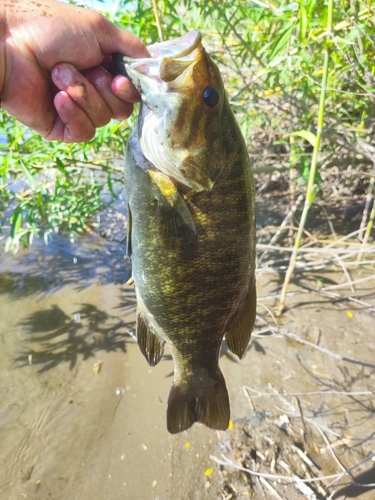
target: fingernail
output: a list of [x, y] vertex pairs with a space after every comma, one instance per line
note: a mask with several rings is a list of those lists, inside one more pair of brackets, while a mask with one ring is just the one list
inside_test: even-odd
[[140, 101], [140, 95], [136, 89], [129, 80], [129, 79], [124, 77], [118, 74], [112, 81], [111, 88], [114, 94], [121, 99], [125, 101], [134, 103]]
[[54, 68], [53, 73], [54, 71], [54, 75], [59, 82], [63, 84], [68, 85], [73, 81], [73, 72], [70, 66], [65, 65], [62, 67], [58, 67]]

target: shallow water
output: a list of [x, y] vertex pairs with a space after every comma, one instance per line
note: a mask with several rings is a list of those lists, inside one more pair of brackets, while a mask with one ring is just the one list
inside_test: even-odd
[[212, 464], [207, 462], [208, 454], [214, 450], [212, 439], [217, 433], [196, 425], [188, 434], [171, 437], [165, 429], [165, 408], [173, 371], [173, 363], [167, 353], [157, 368], [150, 369], [130, 334], [134, 328], [134, 292], [124, 284], [131, 274], [122, 246], [116, 243], [100, 245], [90, 238], [73, 245], [58, 236], [49, 247], [39, 244], [14, 256], [7, 254], [1, 256], [0, 275], [0, 380], [0, 421], [1, 463], [5, 464], [0, 473], [0, 498], [110, 499], [137, 498], [178, 498], [181, 493], [203, 491], [206, 477], [204, 473]]
[[[168, 435], [165, 425], [166, 402], [172, 380], [173, 364], [167, 352], [157, 367], [149, 368], [131, 334], [134, 329], [134, 291], [126, 285], [130, 270], [123, 245], [88, 237], [75, 244], [57, 236], [48, 247], [40, 243], [15, 255], [1, 253], [0, 274], [0, 463], [0, 499], [111, 500], [123, 499], [160, 500], [222, 498], [223, 475], [209, 457], [231, 452], [236, 457], [231, 431], [216, 432], [199, 425], [177, 436]], [[334, 389], [347, 390], [373, 390], [375, 377], [373, 369], [340, 362], [290, 340], [274, 337], [254, 337], [251, 347], [241, 362], [223, 348], [220, 362], [229, 390], [234, 428], [241, 422], [251, 421], [255, 430], [274, 407], [266, 398], [254, 399], [251, 406], [243, 390], [244, 385], [267, 393], [269, 383], [279, 391], [294, 392]], [[310, 298], [300, 302], [284, 316], [284, 327], [312, 342], [317, 342], [336, 352], [371, 363], [375, 360], [375, 341], [374, 316], [363, 308], [355, 307], [351, 318], [347, 315], [348, 307], [342, 304], [335, 310], [330, 302]], [[347, 459], [349, 466], [374, 449], [372, 434], [374, 430], [374, 398], [344, 401], [340, 398], [306, 399], [306, 414], [314, 416], [326, 425], [345, 430], [355, 440]], [[259, 278], [259, 296], [265, 296], [280, 288], [279, 280], [271, 276]], [[237, 498], [249, 498], [249, 491], [244, 488]], [[360, 498], [375, 498], [372, 492], [364, 491]], [[336, 466], [328, 461], [327, 468]]]

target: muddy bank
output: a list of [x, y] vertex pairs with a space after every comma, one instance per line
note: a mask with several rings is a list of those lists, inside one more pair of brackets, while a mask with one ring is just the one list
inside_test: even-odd
[[[375, 323], [374, 270], [372, 265], [349, 271], [352, 280], [365, 279], [357, 284], [324, 292], [326, 286], [345, 285], [346, 277], [339, 265], [298, 271], [293, 281], [286, 314], [277, 320], [281, 330], [275, 326], [272, 313], [283, 277], [267, 264], [258, 270], [259, 315], [251, 345], [243, 360], [239, 361], [223, 346], [220, 364], [227, 382], [232, 407], [232, 426], [227, 432], [215, 432], [198, 425], [177, 436], [168, 435], [165, 426], [165, 407], [172, 379], [173, 363], [167, 351], [158, 367], [149, 368], [132, 337], [134, 326], [134, 292], [126, 284], [130, 271], [123, 244], [89, 235], [74, 245], [59, 236], [49, 247], [39, 244], [14, 256], [1, 254], [0, 275], [0, 461], [0, 499], [138, 499], [142, 500], [260, 498], [325, 498], [336, 491], [334, 498], [375, 499], [375, 489], [349, 486], [349, 475], [337, 476], [344, 470], [364, 462], [350, 471], [358, 483], [375, 483], [374, 461], [370, 458], [375, 451]], [[305, 478], [333, 476], [313, 483], [285, 481], [271, 476], [254, 476], [233, 466], [261, 473]], [[271, 252], [265, 262], [285, 258]], [[260, 231], [266, 231], [266, 219], [259, 216]]]

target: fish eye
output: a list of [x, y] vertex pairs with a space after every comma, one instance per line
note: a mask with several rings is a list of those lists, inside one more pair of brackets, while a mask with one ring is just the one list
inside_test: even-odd
[[219, 102], [220, 98], [220, 97], [219, 93], [215, 87], [209, 86], [203, 90], [203, 101], [208, 107], [212, 108], [216, 107]]

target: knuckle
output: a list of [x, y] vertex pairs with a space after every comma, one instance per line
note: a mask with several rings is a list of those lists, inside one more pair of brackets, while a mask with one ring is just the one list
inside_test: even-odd
[[133, 111], [133, 105], [129, 103], [124, 103], [124, 105], [115, 109], [113, 114], [113, 118], [120, 121], [126, 119], [130, 117]]
[[113, 115], [106, 105], [101, 107], [102, 108], [99, 113], [97, 113], [94, 125], [97, 127], [100, 127], [106, 125], [111, 119]]
[[142, 40], [137, 37], [134, 37], [133, 40], [132, 44], [134, 53], [142, 55], [147, 55], [148, 52], [146, 47]]
[[86, 142], [92, 140], [95, 135], [95, 128], [91, 126], [83, 127], [78, 127], [73, 130], [70, 128], [66, 127], [64, 131], [64, 142]]

